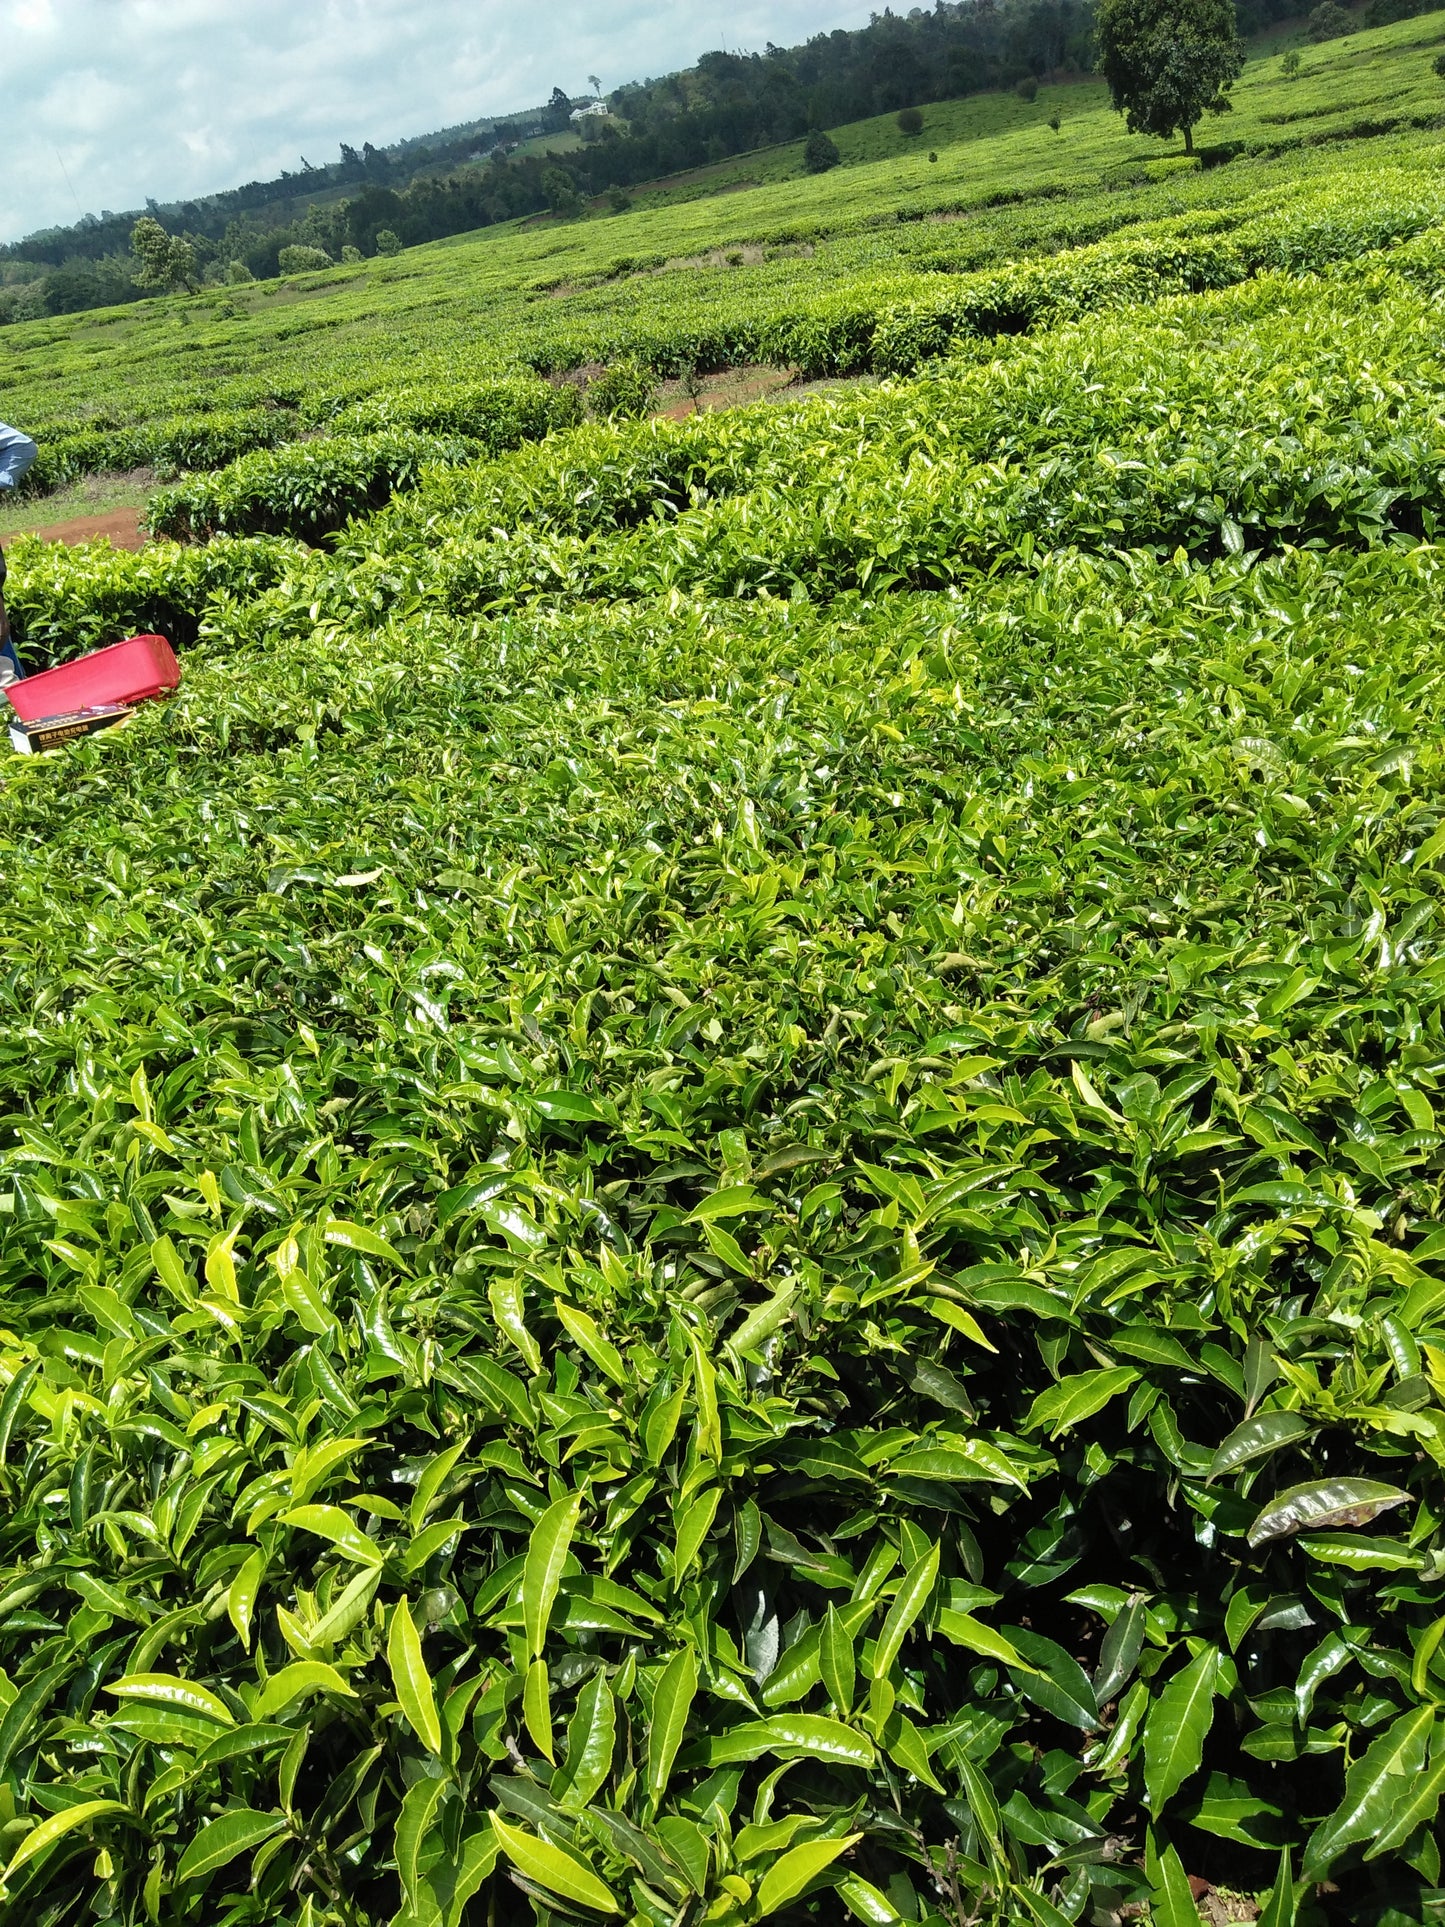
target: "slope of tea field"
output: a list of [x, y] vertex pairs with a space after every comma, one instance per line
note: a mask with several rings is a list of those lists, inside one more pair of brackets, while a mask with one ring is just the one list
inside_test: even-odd
[[[1057, 136], [1008, 107], [937, 150], [590, 223], [479, 239], [252, 297], [230, 318], [181, 303], [23, 332], [0, 414], [50, 424], [44, 483], [147, 462], [170, 470], [143, 554], [13, 543], [9, 595], [32, 648], [60, 657], [133, 627], [163, 625], [186, 650], [180, 695], [60, 754], [6, 762], [0, 787], [0, 1857], [5, 1918], [36, 1927], [478, 1927], [1193, 1922], [1424, 1927], [1441, 1913], [1445, 1729], [1445, 714], [1439, 619], [1445, 588], [1445, 192], [1434, 130], [1438, 14], [1310, 52], [1301, 81], [1251, 69], [1226, 132], [1255, 150], [1204, 172], [1159, 166], [1083, 99]], [[659, 372], [750, 361], [862, 382], [681, 421], [583, 419], [578, 387], [542, 378], [627, 352]], [[675, 267], [608, 269], [622, 233]]]
[[838, 130], [839, 149], [858, 160], [817, 178], [803, 175], [799, 151], [779, 148], [642, 201], [628, 214], [491, 231], [329, 273], [6, 328], [0, 377], [0, 417], [54, 433], [88, 421], [122, 424], [275, 401], [348, 397], [404, 380], [463, 379], [517, 362], [550, 371], [639, 349], [665, 364], [770, 349], [765, 324], [793, 312], [801, 295], [825, 289], [865, 293], [887, 278], [909, 289], [1016, 258], [1187, 218], [1196, 232], [1229, 225], [1233, 209], [1263, 201], [1287, 207], [1301, 184], [1340, 180], [1348, 203], [1350, 174], [1384, 156], [1435, 172], [1445, 92], [1430, 63], [1445, 44], [1445, 15], [1434, 14], [1305, 50], [1299, 77], [1284, 77], [1276, 47], [1250, 61], [1235, 91], [1233, 113], [1200, 129], [1200, 141], [1238, 155], [1226, 168], [1190, 169], [1173, 146], [1130, 137], [1095, 83], [1042, 89], [1033, 105], [998, 95], [929, 107], [923, 136], [909, 142], [888, 122]]

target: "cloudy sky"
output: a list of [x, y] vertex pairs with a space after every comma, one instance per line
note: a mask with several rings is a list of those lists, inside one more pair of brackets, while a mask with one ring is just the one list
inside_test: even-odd
[[385, 143], [485, 115], [536, 105], [556, 86], [582, 94], [592, 72], [608, 87], [685, 66], [711, 47], [760, 49], [770, 40], [785, 46], [825, 28], [864, 24], [876, 0], [522, 0], [140, 0], [0, 0], [0, 115], [4, 136], [0, 176], [0, 242], [76, 217], [210, 192], [336, 157], [340, 141]]

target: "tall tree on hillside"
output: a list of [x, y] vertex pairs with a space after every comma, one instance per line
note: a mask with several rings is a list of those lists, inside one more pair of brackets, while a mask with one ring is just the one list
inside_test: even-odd
[[171, 291], [183, 288], [193, 292], [198, 284], [197, 263], [194, 247], [187, 240], [172, 236], [150, 215], [144, 215], [135, 223], [131, 238], [132, 252], [137, 264], [136, 283], [142, 287]]
[[1227, 91], [1242, 69], [1244, 54], [1237, 32], [1234, 0], [1100, 0], [1095, 26], [1101, 66], [1117, 110], [1126, 111], [1128, 130], [1166, 138], [1178, 131], [1183, 132], [1186, 153], [1194, 153], [1193, 128], [1205, 112], [1228, 112]]

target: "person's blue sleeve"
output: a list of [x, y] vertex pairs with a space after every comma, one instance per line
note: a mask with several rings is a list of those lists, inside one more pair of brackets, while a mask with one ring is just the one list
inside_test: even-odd
[[32, 439], [15, 429], [0, 422], [0, 489], [11, 490], [16, 488], [38, 456], [38, 447]]

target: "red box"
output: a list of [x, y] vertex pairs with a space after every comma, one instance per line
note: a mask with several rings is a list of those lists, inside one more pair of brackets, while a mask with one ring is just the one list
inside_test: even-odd
[[180, 683], [180, 666], [168, 640], [158, 635], [139, 635], [5, 686], [5, 693], [19, 719], [29, 722], [115, 704], [132, 704], [171, 693]]

